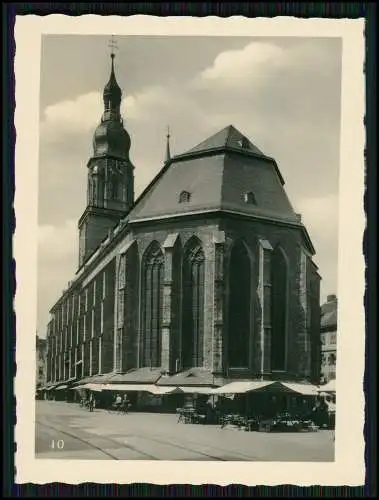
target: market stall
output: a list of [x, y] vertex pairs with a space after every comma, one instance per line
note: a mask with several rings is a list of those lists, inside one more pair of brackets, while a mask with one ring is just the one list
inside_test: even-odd
[[153, 411], [162, 408], [165, 396], [181, 392], [175, 387], [170, 387], [158, 386], [154, 384], [139, 384], [117, 383], [105, 384], [103, 390], [109, 394], [111, 399], [115, 397], [116, 394], [120, 394], [127, 395], [131, 403], [131, 408], [139, 410], [146, 410]]
[[[275, 381], [237, 381], [216, 389], [212, 392], [224, 397], [219, 407], [221, 428], [230, 425], [247, 430], [257, 430], [264, 431], [279, 430], [283, 431], [287, 430], [296, 431], [307, 429], [314, 430], [314, 425], [310, 418], [311, 410], [318, 393], [317, 387], [310, 384]], [[225, 400], [228, 395], [229, 401]]]
[[178, 386], [177, 391], [183, 395], [182, 401], [182, 405], [175, 410], [178, 416], [178, 422], [189, 423], [200, 423], [207, 424], [214, 423], [213, 412], [213, 387], [207, 386]]

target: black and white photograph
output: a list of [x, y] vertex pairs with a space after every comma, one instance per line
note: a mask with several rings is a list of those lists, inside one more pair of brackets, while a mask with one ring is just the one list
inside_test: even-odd
[[[35, 350], [29, 360], [30, 405], [33, 415], [30, 456], [42, 471], [45, 463], [58, 471], [60, 461], [73, 471], [87, 460], [111, 471], [113, 462], [184, 462], [200, 468], [229, 461], [233, 467], [259, 466], [334, 467], [337, 463], [336, 446], [356, 414], [358, 421], [350, 432], [364, 427], [359, 370], [364, 361], [364, 324], [361, 317], [341, 322], [342, 312], [349, 312], [346, 277], [354, 263], [341, 250], [351, 229], [354, 259], [365, 219], [357, 183], [347, 191], [345, 179], [363, 181], [363, 140], [344, 163], [343, 80], [349, 46], [341, 36], [304, 29], [276, 35], [273, 29], [233, 36], [222, 30], [212, 35], [180, 32], [180, 19], [176, 20], [178, 33], [120, 31], [120, 22], [112, 29], [111, 20], [99, 19], [100, 30], [41, 30], [36, 84], [30, 86], [39, 93], [30, 97], [38, 116], [34, 129], [35, 144], [34, 249], [35, 300], [34, 323], [21, 333]], [[350, 200], [362, 213], [351, 217], [342, 207]], [[356, 293], [363, 293], [363, 268], [351, 273], [358, 278]], [[356, 350], [356, 364], [349, 381], [349, 358], [351, 349]], [[354, 348], [344, 345], [358, 337]], [[362, 311], [360, 302], [351, 315]]]

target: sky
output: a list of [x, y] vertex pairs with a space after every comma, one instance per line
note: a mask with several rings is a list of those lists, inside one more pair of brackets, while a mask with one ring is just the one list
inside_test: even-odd
[[[315, 260], [321, 275], [321, 302], [330, 294], [337, 293], [338, 199], [342, 43], [339, 38], [315, 38], [187, 37], [119, 36], [117, 40], [115, 66], [116, 78], [123, 92], [122, 113], [125, 127], [131, 136], [131, 159], [135, 167], [135, 193], [137, 197], [163, 165], [167, 125], [171, 131], [171, 150], [173, 155], [184, 152], [228, 125], [234, 125], [267, 155], [275, 158], [285, 181], [285, 189], [296, 212], [301, 213], [316, 250]], [[87, 162], [92, 152], [92, 136], [103, 112], [102, 91], [110, 75], [109, 37], [94, 35], [45, 35], [42, 40], [40, 102], [38, 253], [38, 335], [44, 337], [51, 307], [72, 278], [78, 266], [78, 234], [77, 223], [86, 205]]]

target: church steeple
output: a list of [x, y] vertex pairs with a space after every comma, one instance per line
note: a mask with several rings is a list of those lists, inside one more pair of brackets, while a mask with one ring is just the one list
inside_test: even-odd
[[167, 130], [166, 141], [166, 146], [165, 163], [166, 163], [171, 160], [170, 142], [170, 130], [168, 126]]
[[116, 225], [121, 218], [126, 214], [134, 202], [134, 168], [129, 157], [131, 142], [129, 134], [124, 128], [120, 110], [122, 97], [122, 92], [116, 80], [114, 64], [115, 56], [114, 52], [115, 42], [111, 40], [111, 70], [109, 79], [103, 91], [104, 110], [99, 124], [94, 132], [93, 141], [93, 154], [88, 163], [87, 207], [79, 221], [80, 238], [79, 249], [79, 264], [82, 265], [96, 249], [109, 230]]
[[114, 51], [115, 47], [115, 42], [111, 41], [112, 45], [111, 46], [112, 50], [110, 55], [111, 59], [111, 70], [110, 77], [108, 82], [104, 88], [103, 92], [104, 110], [102, 121], [109, 120], [113, 120], [117, 121], [121, 119], [120, 113], [120, 109], [122, 94], [121, 88], [119, 86], [116, 79], [114, 67], [114, 63], [115, 55]]
[[111, 70], [108, 82], [105, 86], [103, 92], [104, 111], [101, 118], [101, 122], [95, 131], [93, 141], [94, 156], [97, 157], [107, 154], [115, 158], [122, 159], [129, 162], [129, 152], [131, 144], [130, 137], [124, 128], [120, 110], [122, 98], [122, 92], [116, 80], [114, 63], [116, 43], [112, 38], [110, 43], [111, 51]]

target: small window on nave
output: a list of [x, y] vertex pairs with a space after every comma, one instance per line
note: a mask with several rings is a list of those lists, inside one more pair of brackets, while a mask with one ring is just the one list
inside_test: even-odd
[[251, 191], [247, 192], [246, 191], [243, 195], [243, 199], [245, 203], [250, 204], [256, 204], [256, 200], [253, 192]]
[[187, 191], [182, 191], [179, 196], [179, 203], [185, 203], [190, 201], [191, 195], [192, 194]]

